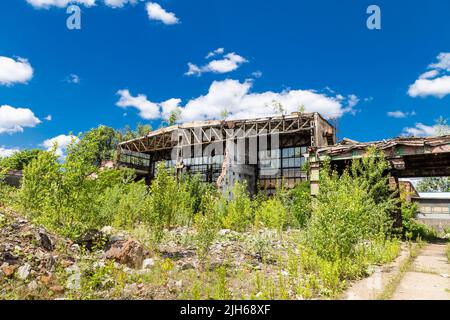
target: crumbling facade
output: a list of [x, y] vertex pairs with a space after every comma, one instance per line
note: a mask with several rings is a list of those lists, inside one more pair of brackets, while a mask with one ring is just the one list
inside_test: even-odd
[[149, 182], [154, 178], [158, 163], [163, 162], [166, 167], [173, 167], [177, 173], [185, 172], [193, 174], [199, 173], [204, 181], [217, 184], [221, 188], [225, 190], [239, 180], [246, 180], [250, 193], [256, 192], [257, 188], [265, 190], [270, 194], [283, 182], [289, 187], [307, 179], [308, 175], [305, 164], [311, 150], [334, 145], [336, 141], [335, 128], [318, 113], [294, 113], [289, 115], [254, 119], [236, 120], [221, 120], [187, 123], [160, 129], [151, 132], [145, 137], [124, 142], [119, 145], [118, 165], [135, 168], [137, 173]]

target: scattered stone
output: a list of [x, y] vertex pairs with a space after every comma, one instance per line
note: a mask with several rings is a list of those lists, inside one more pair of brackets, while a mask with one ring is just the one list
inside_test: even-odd
[[38, 237], [37, 237], [39, 242], [42, 247], [49, 251], [53, 251], [54, 247], [52, 242], [47, 233], [44, 229], [39, 229], [38, 233]]
[[71, 245], [70, 248], [71, 250], [77, 253], [81, 252], [80, 251], [80, 246], [77, 244], [75, 243]]
[[76, 291], [80, 289], [81, 285], [81, 273], [79, 267], [75, 264], [70, 267], [66, 268], [66, 272], [70, 274], [66, 282], [66, 287], [67, 289]]
[[19, 267], [18, 271], [18, 275], [19, 279], [25, 280], [27, 279], [29, 275], [31, 270], [31, 266], [27, 263], [25, 263], [25, 264]]
[[10, 277], [14, 274], [16, 267], [15, 265], [4, 265], [6, 266], [2, 266], [2, 271], [6, 277]]
[[40, 278], [40, 282], [45, 285], [48, 286], [52, 279], [52, 274], [50, 273], [46, 275], [41, 275]]
[[155, 262], [154, 259], [150, 258], [148, 258], [144, 260], [142, 265], [142, 269], [150, 269], [153, 265], [154, 267]]
[[182, 263], [180, 267], [180, 271], [181, 270], [195, 269], [195, 266], [190, 262], [184, 262], [186, 263]]
[[11, 265], [12, 264], [17, 264], [19, 262], [19, 258], [11, 253], [9, 252], [5, 252], [0, 256], [0, 260], [7, 263]]
[[82, 247], [86, 248], [87, 250], [91, 251], [95, 248], [99, 248], [100, 249], [104, 248], [105, 242], [105, 236], [101, 231], [95, 230], [89, 230], [81, 237], [76, 240], [75, 243]]
[[228, 229], [223, 229], [219, 231], [219, 235], [222, 236], [223, 236], [230, 233], [232, 231]]
[[38, 283], [34, 280], [30, 282], [27, 287], [28, 287], [29, 290], [33, 291], [37, 290], [38, 287]]
[[106, 226], [102, 228], [101, 231], [103, 234], [108, 235], [112, 235], [114, 230], [113, 227], [109, 226]]
[[67, 268], [74, 264], [74, 261], [68, 259], [66, 260], [61, 261], [60, 265], [61, 263], [61, 267], [62, 266], [65, 268]]
[[65, 290], [64, 287], [63, 287], [59, 285], [56, 285], [52, 286], [48, 289], [57, 294], [61, 294], [64, 293]]
[[16, 230], [20, 229], [20, 225], [17, 223], [13, 223], [12, 222], [11, 227]]
[[143, 261], [145, 257], [146, 253], [143, 246], [139, 242], [131, 238], [126, 241], [118, 241], [114, 243], [105, 255], [107, 259], [112, 259], [133, 268], [139, 268], [143, 265]]

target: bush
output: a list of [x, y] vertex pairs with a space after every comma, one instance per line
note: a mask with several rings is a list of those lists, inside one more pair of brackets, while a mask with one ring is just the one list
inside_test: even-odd
[[0, 158], [0, 168], [6, 168], [16, 170], [23, 170], [30, 162], [38, 157], [40, 153], [45, 152], [45, 151], [37, 149], [28, 150], [24, 150], [18, 151], [12, 154], [10, 157]]
[[401, 205], [402, 220], [403, 226], [403, 237], [410, 240], [418, 240], [416, 239], [429, 240], [427, 241], [437, 238], [437, 231], [434, 229], [416, 220], [415, 218], [417, 211], [417, 203], [406, 203], [404, 200]]
[[309, 182], [301, 182], [292, 189], [288, 190], [281, 189], [277, 191], [277, 195], [283, 203], [286, 209], [286, 225], [298, 228], [304, 228], [307, 224], [311, 216], [312, 209], [311, 202], [311, 191]]
[[212, 245], [216, 237], [218, 231], [220, 227], [220, 222], [218, 218], [217, 200], [213, 192], [208, 191], [203, 195], [201, 203], [202, 203], [203, 211], [195, 216], [195, 225], [197, 232], [195, 240], [196, 240], [198, 254], [201, 260], [204, 260], [208, 253], [211, 245]]
[[225, 228], [230, 229], [237, 231], [243, 231], [247, 229], [253, 222], [253, 212], [252, 203], [248, 193], [247, 188], [246, 182], [236, 182], [231, 192], [233, 198], [226, 204], [222, 203], [222, 223]]
[[384, 174], [388, 164], [382, 155], [371, 149], [367, 157], [360, 160], [354, 160], [349, 168], [340, 176], [326, 164], [321, 174], [320, 181], [320, 190], [310, 223], [307, 229], [307, 236], [308, 242], [317, 252], [320, 256], [333, 261], [342, 257], [352, 256], [355, 252], [356, 245], [366, 240], [371, 240], [380, 235], [386, 236], [390, 233], [392, 226], [390, 215], [396, 208], [396, 202], [388, 190], [388, 178]]
[[258, 227], [265, 227], [275, 229], [279, 231], [283, 230], [287, 223], [286, 216], [286, 210], [282, 202], [278, 198], [274, 197], [261, 203], [255, 214], [255, 225]]

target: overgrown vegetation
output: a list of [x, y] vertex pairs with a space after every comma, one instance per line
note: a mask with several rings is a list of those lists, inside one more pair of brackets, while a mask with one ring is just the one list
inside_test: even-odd
[[[183, 227], [193, 231], [192, 239], [187, 232], [185, 241], [191, 241], [204, 268], [199, 276], [172, 270], [170, 259], [158, 266], [159, 278], [140, 278], [141, 281], [169, 282], [169, 277], [178, 277], [190, 285], [186, 298], [262, 298], [273, 299], [335, 297], [345, 288], [349, 280], [365, 276], [369, 264], [382, 264], [392, 261], [398, 255], [400, 244], [393, 230], [391, 215], [398, 205], [395, 195], [389, 189], [385, 173], [388, 165], [382, 154], [370, 149], [368, 156], [356, 161], [340, 175], [327, 164], [322, 172], [318, 199], [311, 199], [308, 182], [301, 183], [291, 190], [282, 187], [271, 198], [261, 195], [251, 198], [244, 183], [236, 183], [225, 196], [212, 186], [202, 183], [199, 176], [176, 177], [173, 171], [160, 164], [157, 169], [157, 176], [148, 187], [141, 181], [135, 181], [134, 172], [128, 169], [102, 170], [98, 166], [102, 159], [109, 157], [118, 138], [107, 127], [98, 127], [81, 136], [68, 147], [66, 158], [61, 162], [55, 154], [55, 150], [40, 152], [24, 166], [22, 187], [11, 196], [11, 189], [0, 188], [0, 205], [12, 206], [34, 221], [59, 234], [75, 239], [92, 229], [99, 230], [106, 225], [127, 230], [134, 234], [145, 234], [144, 242], [157, 251], [158, 246], [164, 243], [173, 228]], [[210, 250], [218, 238], [221, 228], [244, 236], [244, 242], [249, 254], [266, 269], [277, 275], [268, 277], [246, 265], [231, 270], [225, 265], [220, 268], [207, 267]], [[125, 286], [124, 274], [114, 269], [113, 265], [107, 265], [87, 272], [86, 281], [81, 284], [87, 298], [93, 297], [94, 291], [105, 286]], [[422, 234], [413, 223], [412, 216], [414, 209], [404, 206], [405, 236], [414, 239]], [[246, 284], [247, 292], [232, 290], [239, 286], [237, 278]], [[279, 249], [272, 248], [274, 239], [279, 242]], [[250, 272], [251, 277], [243, 275]]]

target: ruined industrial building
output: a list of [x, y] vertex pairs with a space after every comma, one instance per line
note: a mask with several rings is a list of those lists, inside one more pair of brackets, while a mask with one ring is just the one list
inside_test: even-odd
[[[383, 151], [390, 164], [391, 185], [395, 188], [399, 188], [399, 178], [450, 176], [450, 136], [418, 138], [406, 137], [363, 143], [344, 138], [340, 143], [336, 144], [336, 129], [318, 113], [294, 113], [290, 115], [241, 120], [219, 120], [188, 123], [169, 127], [150, 132], [147, 136], [124, 142], [119, 145], [118, 165], [135, 168], [140, 178], [145, 178], [148, 183], [154, 178], [158, 163], [164, 162], [166, 167], [172, 167], [179, 174], [183, 172], [193, 174], [199, 173], [205, 182], [214, 183], [225, 192], [238, 180], [246, 180], [251, 195], [262, 189], [271, 194], [282, 184], [290, 188], [301, 181], [310, 180], [312, 195], [317, 195], [319, 188], [319, 178], [321, 165], [325, 159], [329, 160], [334, 168], [342, 171], [353, 159], [363, 157], [371, 146]], [[439, 225], [450, 225], [450, 214], [439, 216]]]
[[174, 167], [178, 172], [199, 173], [204, 181], [216, 184], [225, 190], [237, 180], [246, 180], [250, 193], [255, 193], [258, 187], [271, 193], [283, 182], [289, 187], [309, 177], [305, 165], [310, 150], [334, 145], [336, 141], [335, 128], [318, 113], [294, 113], [290, 115], [255, 119], [193, 122], [164, 128], [151, 132], [145, 137], [121, 143], [119, 147], [119, 164], [136, 169], [139, 175], [149, 181], [153, 179], [158, 162], [164, 161], [167, 167]]

